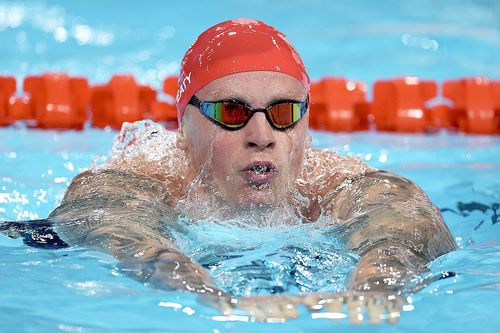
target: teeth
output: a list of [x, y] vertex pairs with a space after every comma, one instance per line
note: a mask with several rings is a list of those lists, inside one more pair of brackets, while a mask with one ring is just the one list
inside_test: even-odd
[[262, 165], [257, 165], [252, 168], [253, 171], [258, 172], [263, 172], [267, 171], [268, 168], [266, 166]]
[[262, 190], [262, 189], [270, 187], [270, 184], [266, 183], [265, 184], [257, 185], [254, 184], [250, 186], [255, 189]]

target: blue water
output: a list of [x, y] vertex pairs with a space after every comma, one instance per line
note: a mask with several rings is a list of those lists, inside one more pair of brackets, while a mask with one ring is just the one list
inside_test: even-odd
[[139, 81], [158, 86], [166, 75], [177, 74], [180, 60], [186, 50], [199, 33], [218, 22], [239, 17], [256, 18], [275, 26], [286, 34], [302, 56], [311, 78], [318, 79], [327, 75], [345, 76], [351, 79], [372, 83], [375, 79], [405, 75], [411, 75], [438, 80], [475, 75], [500, 78], [500, 3], [496, 0], [439, 0], [380, 1], [358, 0], [345, 1], [313, 0], [308, 1], [224, 0], [215, 2], [193, 1], [168, 2], [156, 1], [142, 1], [139, 5], [133, 2], [88, 0], [72, 1], [2, 1], [0, 5], [0, 74], [10, 73], [20, 78], [26, 75], [51, 70], [59, 70], [88, 77], [93, 82], [106, 82], [114, 72], [134, 73]]
[[[112, 257], [82, 248], [51, 251], [26, 247], [21, 241], [0, 237], [0, 332], [322, 332], [327, 330], [393, 332], [494, 332], [500, 325], [500, 222], [500, 138], [442, 133], [434, 135], [401, 135], [378, 133], [337, 134], [313, 132], [313, 145], [318, 148], [334, 148], [342, 154], [358, 156], [373, 166], [401, 174], [419, 184], [441, 210], [460, 249], [430, 263], [431, 276], [447, 270], [457, 272], [457, 277], [435, 283], [413, 296], [413, 306], [403, 313], [399, 324], [360, 328], [313, 317], [303, 308], [301, 318], [282, 324], [265, 324], [241, 322], [219, 322], [216, 311], [197, 303], [195, 296], [154, 290], [122, 275]], [[342, 75], [369, 83], [378, 78], [411, 75], [438, 80], [473, 75], [500, 78], [500, 2], [496, 1], [319, 1], [237, 1], [164, 3], [159, 1], [143, 1], [140, 6], [116, 1], [0, 1], [0, 74], [12, 74], [19, 78], [49, 70], [63, 70], [75, 75], [85, 75], [94, 83], [106, 81], [115, 72], [133, 72], [139, 81], [158, 87], [165, 76], [177, 73], [180, 57], [200, 31], [222, 20], [244, 16], [260, 19], [284, 31], [300, 52], [313, 79], [331, 75]], [[263, 233], [257, 229], [243, 232], [216, 225], [199, 229], [191, 227], [189, 236], [196, 239], [186, 250], [206, 266], [217, 281], [229, 290], [243, 294], [276, 291], [295, 292], [344, 288], [346, 273], [356, 259], [332, 239], [328, 240], [315, 228], [268, 231], [265, 236], [281, 241], [252, 243], [249, 238], [262, 239]], [[107, 155], [117, 132], [89, 129], [82, 132], [29, 130], [21, 127], [0, 129], [0, 220], [44, 218], [57, 206], [72, 178], [87, 167], [96, 155]], [[249, 242], [243, 256], [222, 258], [218, 254], [242, 249], [217, 248], [213, 243], [237, 243], [243, 239]], [[230, 277], [242, 277], [262, 273], [261, 279], [231, 281]], [[318, 266], [317, 256], [337, 266]], [[295, 256], [302, 260], [292, 264], [290, 243], [294, 245]], [[315, 244], [299, 238], [300, 234], [307, 235]]]
[[[389, 331], [436, 332], [450, 328], [457, 332], [474, 331], [491, 332], [500, 323], [497, 314], [499, 308], [500, 226], [497, 215], [500, 197], [500, 137], [441, 134], [431, 136], [370, 133], [337, 134], [313, 132], [315, 147], [333, 147], [343, 154], [358, 155], [374, 166], [399, 173], [418, 183], [443, 212], [445, 218], [460, 249], [430, 263], [431, 274], [437, 275], [446, 270], [457, 272], [457, 277], [435, 283], [414, 295], [414, 308], [404, 312], [398, 325], [368, 327], [369, 331]], [[250, 332], [259, 331], [321, 332], [327, 329], [360, 330], [346, 322], [334, 323], [324, 319], [312, 319], [310, 313], [302, 309], [302, 317], [283, 324], [265, 324], [241, 322], [218, 322], [216, 311], [197, 303], [195, 296], [154, 290], [120, 274], [112, 257], [82, 248], [73, 248], [54, 251], [30, 248], [17, 241], [0, 236], [0, 289], [0, 332], [52, 332], [56, 331], [85, 332], [207, 332]], [[89, 129], [84, 132], [61, 132], [5, 128], [0, 130], [1, 141], [0, 146], [0, 219], [20, 219], [45, 217], [55, 208], [72, 177], [89, 165], [95, 155], [107, 153], [111, 148], [115, 132]], [[307, 291], [307, 279], [299, 278], [294, 286], [285, 281], [290, 278], [291, 262], [283, 259], [291, 253], [282, 247], [288, 240], [297, 244], [298, 232], [278, 230], [263, 232], [218, 226], [190, 230], [197, 240], [188, 250], [201, 262], [220, 253], [214, 243], [226, 242], [225, 255], [232, 254], [226, 250], [231, 242], [268, 244], [238, 252], [241, 258], [215, 259], [224, 265], [210, 271], [218, 282], [227, 283], [227, 272], [240, 271], [232, 276], [271, 274], [272, 282], [268, 281], [269, 276], [249, 282], [234, 281], [226, 286], [242, 294], [249, 290], [264, 293], [280, 287], [289, 292]], [[309, 247], [313, 252], [296, 253], [296, 257], [309, 262], [302, 265], [305, 270], [313, 271], [316, 255], [322, 253], [326, 259], [338, 259], [337, 268], [328, 267], [337, 277], [326, 274], [324, 268], [319, 270], [318, 281], [309, 289], [334, 288], [342, 290], [345, 270], [357, 259], [348, 262], [341, 246], [330, 239], [330, 244], [318, 243], [323, 239], [317, 229], [302, 229], [302, 249]], [[460, 205], [473, 203], [485, 205], [484, 211], [460, 209]], [[262, 261], [244, 271], [242, 266], [260, 257]], [[329, 278], [331, 283], [321, 286]]]

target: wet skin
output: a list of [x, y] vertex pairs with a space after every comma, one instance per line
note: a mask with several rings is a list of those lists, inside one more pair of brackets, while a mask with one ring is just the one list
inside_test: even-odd
[[[300, 170], [308, 137], [307, 128], [309, 113], [290, 130], [280, 131], [273, 129], [269, 124], [264, 113], [260, 112], [254, 114], [247, 124], [241, 130], [231, 131], [222, 129], [202, 115], [196, 107], [188, 104], [178, 138], [178, 145], [186, 154], [190, 162], [189, 181], [201, 173], [204, 167], [208, 180], [214, 183], [212, 192], [221, 194], [224, 205], [245, 206], [252, 204], [260, 204], [273, 205], [287, 201], [289, 190], [294, 184]], [[196, 95], [201, 101], [216, 101], [232, 99], [241, 101], [254, 109], [262, 109], [274, 102], [281, 100], [304, 101], [307, 97], [307, 91], [299, 81], [289, 75], [270, 72], [250, 72], [230, 75], [213, 81], [199, 91]], [[257, 166], [266, 166], [266, 171], [262, 172], [252, 171]]]
[[[226, 314], [241, 310], [259, 320], [292, 318], [297, 316], [296, 306], [304, 305], [313, 310], [321, 308], [336, 314], [345, 303], [352, 323], [361, 321], [360, 313], [365, 306], [371, 311], [370, 321], [377, 322], [385, 310], [394, 321], [403, 300], [398, 294], [407, 282], [424, 271], [428, 262], [455, 248], [455, 243], [438, 210], [415, 184], [397, 175], [371, 169], [359, 160], [308, 148], [307, 115], [294, 127], [286, 131], [277, 131], [270, 126], [263, 113], [255, 113], [244, 129], [227, 132], [207, 119], [194, 107], [189, 105], [178, 133], [177, 154], [184, 154], [189, 166], [182, 174], [172, 175], [166, 168], [167, 163], [138, 158], [116, 161], [105, 170], [87, 171], [75, 177], [61, 204], [49, 217], [58, 223], [58, 232], [68, 244], [92, 247], [108, 252], [120, 260], [124, 273], [158, 288], [184, 290], [204, 295], [204, 301], [219, 308]], [[182, 212], [194, 217], [216, 216], [222, 210], [224, 218], [242, 209], [265, 213], [278, 206], [293, 207], [297, 217], [305, 223], [314, 223], [321, 216], [331, 226], [336, 226], [347, 247], [360, 255], [360, 259], [351, 276], [348, 293], [323, 295], [249, 297], [236, 300], [219, 289], [208, 273], [179, 250], [169, 232], [175, 225], [176, 216]], [[264, 108], [277, 99], [304, 101], [308, 92], [294, 77], [274, 72], [249, 72], [230, 75], [213, 81], [196, 94], [200, 100], [215, 101], [228, 98], [241, 100], [253, 108]], [[211, 211], [197, 209], [196, 201], [179, 211], [177, 203], [194, 193], [194, 197], [210, 200]], [[256, 165], [272, 165], [263, 176]]]

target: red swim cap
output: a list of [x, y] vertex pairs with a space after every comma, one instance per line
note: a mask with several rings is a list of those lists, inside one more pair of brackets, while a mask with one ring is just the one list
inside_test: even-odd
[[260, 21], [248, 19], [238, 19], [223, 22], [212, 27], [202, 33], [187, 51], [182, 61], [178, 83], [178, 90], [176, 98], [179, 122], [181, 121], [186, 107], [191, 97], [207, 84], [216, 79], [234, 73], [254, 71], [274, 71], [289, 74], [301, 82], [308, 91], [310, 81], [304, 65], [298, 53], [283, 34], [274, 28]]

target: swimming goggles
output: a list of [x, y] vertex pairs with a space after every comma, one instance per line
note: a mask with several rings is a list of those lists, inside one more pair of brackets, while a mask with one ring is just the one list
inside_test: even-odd
[[194, 94], [188, 103], [198, 108], [202, 114], [215, 123], [225, 129], [230, 130], [237, 130], [244, 127], [255, 113], [260, 112], [264, 112], [268, 121], [272, 127], [278, 130], [285, 130], [295, 125], [307, 112], [309, 104], [309, 98], [302, 102], [283, 100], [275, 102], [263, 109], [252, 109], [243, 102], [236, 100], [223, 100], [214, 102], [200, 101]]

